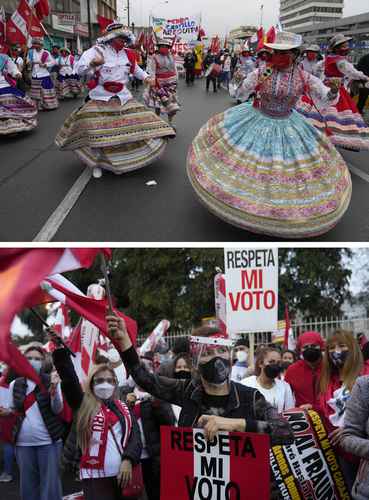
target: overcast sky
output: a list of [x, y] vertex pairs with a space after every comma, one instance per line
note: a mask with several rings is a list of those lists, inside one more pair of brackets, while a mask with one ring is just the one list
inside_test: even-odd
[[[188, 0], [184, 1], [176, 0], [168, 0], [168, 4], [163, 0], [130, 0], [131, 8], [131, 20], [137, 25], [148, 25], [150, 10], [154, 15], [166, 17], [178, 17], [192, 14], [202, 11], [203, 26], [209, 35], [216, 34], [224, 35], [228, 31], [237, 27], [243, 24], [259, 25], [260, 21], [260, 5], [264, 5], [263, 25], [267, 27], [278, 22], [279, 0], [257, 0], [253, 3], [242, 0], [232, 0], [228, 2], [225, 0]], [[345, 0], [345, 4], [344, 15], [346, 16], [369, 12], [369, 7], [368, 0]], [[118, 0], [119, 5], [126, 5], [127, 0]]]

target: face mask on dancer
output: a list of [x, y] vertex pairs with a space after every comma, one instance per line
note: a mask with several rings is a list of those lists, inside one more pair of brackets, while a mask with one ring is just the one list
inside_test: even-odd
[[308, 60], [312, 62], [317, 60], [317, 54], [314, 52], [307, 52], [306, 55]]
[[287, 69], [292, 65], [293, 61], [293, 57], [291, 53], [287, 52], [277, 52], [273, 54], [271, 62], [272, 62], [272, 65], [278, 69]]

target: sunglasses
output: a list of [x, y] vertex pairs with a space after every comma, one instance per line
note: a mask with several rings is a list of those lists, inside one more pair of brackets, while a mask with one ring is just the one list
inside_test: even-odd
[[100, 377], [96, 377], [98, 378], [94, 378], [93, 383], [95, 385], [97, 385], [105, 383], [105, 382], [110, 384], [111, 385], [115, 385], [116, 383], [115, 379], [112, 377], [106, 377], [108, 378]]

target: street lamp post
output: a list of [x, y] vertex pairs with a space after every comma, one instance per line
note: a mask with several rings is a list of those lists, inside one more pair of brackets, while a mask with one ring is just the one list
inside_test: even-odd
[[130, 0], [127, 0], [127, 24], [129, 28], [130, 25]]
[[90, 4], [90, 0], [87, 0], [87, 11], [88, 29], [88, 34], [90, 48], [92, 45], [92, 36], [91, 21]]

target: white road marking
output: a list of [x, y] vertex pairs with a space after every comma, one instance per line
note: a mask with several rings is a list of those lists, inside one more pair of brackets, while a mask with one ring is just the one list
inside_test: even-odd
[[369, 183], [369, 174], [366, 173], [357, 167], [346, 161], [350, 171], [356, 175], [361, 178], [365, 181]]
[[78, 200], [78, 199], [84, 190], [92, 176], [92, 170], [87, 166], [68, 192], [65, 197], [48, 219], [45, 224], [32, 241], [49, 242], [54, 236]]

